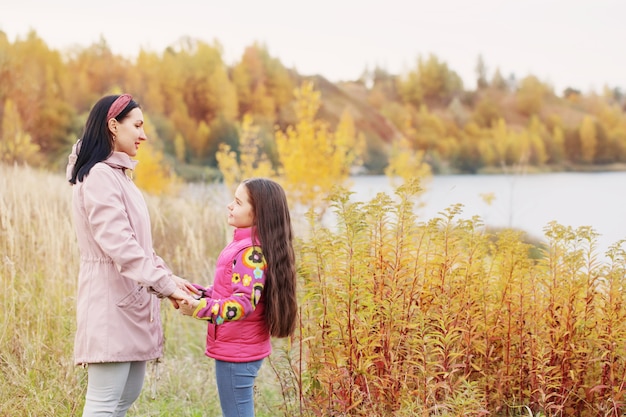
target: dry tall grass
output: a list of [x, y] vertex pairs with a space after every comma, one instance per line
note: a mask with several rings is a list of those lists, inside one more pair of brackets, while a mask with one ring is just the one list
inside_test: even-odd
[[[75, 322], [75, 297], [78, 268], [78, 250], [71, 217], [71, 188], [63, 177], [25, 167], [0, 165], [0, 280], [2, 284], [0, 298], [3, 325], [0, 331], [0, 416], [13, 416], [59, 417], [80, 415], [86, 386], [86, 370], [73, 365], [72, 353]], [[150, 368], [142, 396], [134, 406], [131, 415], [150, 416], [219, 416], [219, 403], [213, 381], [212, 362], [203, 355], [205, 331], [203, 323], [179, 315], [167, 301], [162, 305], [166, 342], [166, 353], [158, 369]], [[176, 273], [193, 281], [206, 284], [210, 282], [215, 258], [230, 237], [226, 221], [224, 198], [218, 195], [205, 195], [194, 198], [147, 198], [152, 218], [156, 250]], [[270, 367], [266, 366], [259, 378], [260, 391], [257, 406], [260, 415], [270, 416], [277, 400], [274, 377]]]
[[[449, 208], [435, 219], [418, 219], [411, 209], [416, 183], [397, 189], [398, 202], [383, 194], [365, 204], [348, 201], [347, 192], [340, 192], [332, 199], [338, 227], [331, 229], [321, 226], [312, 212], [308, 229], [299, 230], [296, 250], [301, 281], [301, 322], [292, 346], [278, 341], [258, 380], [257, 416], [473, 416], [520, 416], [532, 411], [537, 416], [620, 417], [626, 409], [626, 255], [625, 242], [617, 242], [608, 253], [610, 262], [600, 262], [595, 252], [597, 234], [589, 227], [572, 228], [553, 223], [544, 228], [548, 239], [538, 258], [529, 256], [530, 248], [516, 231], [486, 232], [480, 218], [462, 219], [460, 205]], [[0, 416], [79, 416], [86, 386], [85, 369], [73, 367], [74, 301], [78, 254], [70, 213], [70, 188], [62, 177], [25, 168], [0, 166], [0, 306], [4, 323], [0, 336]], [[203, 356], [205, 329], [201, 322], [182, 317], [165, 301], [163, 311], [167, 351], [158, 369], [151, 368], [143, 393], [130, 414], [141, 416], [218, 416], [219, 412], [211, 361]], [[230, 238], [225, 221], [225, 198], [215, 190], [201, 195], [197, 190], [183, 197], [147, 197], [152, 219], [156, 249], [176, 272], [197, 282], [209, 284], [215, 256]]]

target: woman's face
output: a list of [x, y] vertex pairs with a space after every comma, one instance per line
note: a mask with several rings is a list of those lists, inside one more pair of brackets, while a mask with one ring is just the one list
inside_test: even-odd
[[109, 126], [115, 138], [114, 143], [114, 151], [125, 153], [132, 157], [136, 156], [140, 142], [147, 139], [143, 127], [144, 123], [143, 114], [140, 108], [136, 107], [128, 113], [128, 115], [120, 122], [114, 119], [109, 122]]
[[246, 228], [254, 225], [254, 215], [253, 208], [249, 200], [248, 190], [244, 184], [240, 184], [237, 188], [235, 192], [234, 200], [227, 206], [229, 211], [228, 218], [228, 224], [238, 228]]

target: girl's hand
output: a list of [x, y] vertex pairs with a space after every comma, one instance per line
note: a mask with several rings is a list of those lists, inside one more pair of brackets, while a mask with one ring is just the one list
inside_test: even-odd
[[199, 304], [200, 303], [198, 300], [192, 299], [190, 300], [184, 300], [179, 303], [179, 309], [180, 311], [183, 315], [192, 316], [194, 311]]

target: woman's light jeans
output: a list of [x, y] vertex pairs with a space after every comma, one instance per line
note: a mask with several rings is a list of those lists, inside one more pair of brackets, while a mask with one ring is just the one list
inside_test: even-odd
[[88, 364], [88, 382], [85, 405], [83, 411], [83, 417], [124, 417], [131, 406], [139, 396], [143, 385], [146, 369], [146, 361], [140, 362], [98, 363]]

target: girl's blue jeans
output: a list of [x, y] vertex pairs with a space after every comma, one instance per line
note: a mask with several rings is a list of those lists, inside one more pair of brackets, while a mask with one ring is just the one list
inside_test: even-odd
[[216, 378], [218, 390], [223, 417], [254, 417], [254, 382], [263, 361], [262, 359], [257, 361], [237, 363], [215, 360]]

